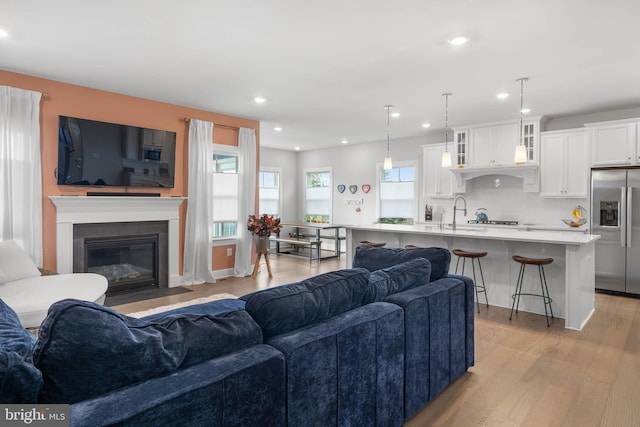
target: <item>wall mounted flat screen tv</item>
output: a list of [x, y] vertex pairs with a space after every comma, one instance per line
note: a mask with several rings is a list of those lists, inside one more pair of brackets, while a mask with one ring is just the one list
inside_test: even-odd
[[59, 134], [57, 180], [58, 185], [104, 187], [108, 186], [170, 188], [174, 188], [176, 140], [175, 132], [110, 123], [63, 116], [59, 116]]

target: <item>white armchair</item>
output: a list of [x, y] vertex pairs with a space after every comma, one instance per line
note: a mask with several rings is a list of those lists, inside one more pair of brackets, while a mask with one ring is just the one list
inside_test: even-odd
[[103, 304], [108, 283], [106, 278], [98, 274], [86, 273], [43, 275], [23, 249], [13, 240], [0, 242], [0, 298], [16, 312], [21, 322], [25, 328], [39, 327], [42, 321], [46, 316], [49, 308], [53, 303], [63, 299], [70, 298], [90, 301]]

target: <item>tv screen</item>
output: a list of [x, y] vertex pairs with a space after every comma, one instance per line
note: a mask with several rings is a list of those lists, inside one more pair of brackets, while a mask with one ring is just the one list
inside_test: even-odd
[[59, 135], [57, 181], [58, 185], [104, 187], [108, 186], [174, 188], [176, 139], [175, 132], [117, 124], [63, 116], [59, 116]]

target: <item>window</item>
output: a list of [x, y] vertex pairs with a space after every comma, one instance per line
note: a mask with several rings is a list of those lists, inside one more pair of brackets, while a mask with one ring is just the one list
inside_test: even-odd
[[[213, 181], [213, 229], [212, 238], [217, 239], [235, 237], [237, 232], [238, 214], [238, 187], [239, 183], [238, 168], [238, 156], [236, 147], [223, 146], [227, 148], [220, 147], [220, 152], [214, 153], [213, 160], [214, 164]], [[236, 153], [228, 153], [229, 150], [235, 148]]]
[[414, 165], [401, 166], [389, 170], [385, 170], [380, 167], [380, 183], [379, 202], [380, 222], [411, 224], [415, 216], [415, 211], [416, 207], [415, 202], [416, 198], [415, 173], [416, 169]]
[[261, 214], [266, 213], [278, 217], [280, 216], [280, 170], [278, 169], [263, 168], [259, 173], [259, 180], [258, 184], [259, 188], [259, 213]]
[[308, 222], [314, 222], [329, 223], [331, 219], [332, 200], [331, 199], [331, 170], [324, 169], [318, 170], [305, 170], [305, 210], [304, 219]]

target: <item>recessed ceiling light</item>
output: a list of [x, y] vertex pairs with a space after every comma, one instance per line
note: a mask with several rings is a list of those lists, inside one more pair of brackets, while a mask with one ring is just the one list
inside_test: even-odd
[[505, 99], [509, 97], [509, 95], [510, 94], [502, 92], [504, 93], [499, 93], [495, 96], [499, 99]]
[[295, 149], [293, 150], [299, 151], [301, 148], [299, 146], [297, 146], [293, 148]]
[[531, 111], [531, 109], [526, 107], [524, 108], [520, 111], [524, 114], [530, 113]]
[[282, 127], [278, 126], [277, 126], [273, 128], [274, 130], [274, 131], [278, 132], [282, 131]]
[[462, 36], [457, 36], [447, 41], [452, 45], [457, 46], [459, 46], [465, 44], [470, 40], [468, 37]]
[[392, 113], [391, 112], [391, 117], [392, 117], [396, 118], [400, 116], [400, 113], [396, 112]]
[[260, 97], [255, 97], [254, 100], [257, 104], [262, 104], [266, 102], [266, 98]]
[[348, 142], [348, 140], [346, 139], [342, 139], [341, 142], [343, 144], [347, 144]]
[[0, 29], [0, 38], [7, 38], [9, 35], [9, 33], [5, 30], [1, 28]]
[[429, 123], [423, 123], [421, 126], [424, 128], [428, 128], [432, 125]]

